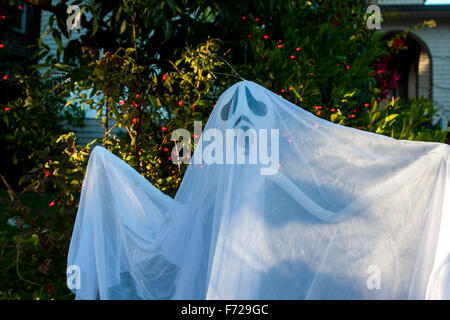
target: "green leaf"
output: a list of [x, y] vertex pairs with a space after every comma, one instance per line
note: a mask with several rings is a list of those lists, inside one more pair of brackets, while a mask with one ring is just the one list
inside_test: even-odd
[[344, 95], [344, 99], [345, 98], [353, 97], [355, 95], [356, 91], [352, 91], [354, 92], [347, 93]]
[[76, 97], [74, 98], [73, 98], [66, 103], [64, 107], [66, 107], [70, 105], [76, 100], [77, 100], [77, 97]]
[[334, 123], [338, 117], [339, 116], [335, 113], [334, 112], [331, 116], [331, 120], [330, 118], [331, 122], [333, 122]]
[[98, 20], [96, 15], [94, 15], [93, 20], [93, 31], [90, 37], [93, 37], [96, 33], [98, 29]]
[[64, 49], [63, 46], [60, 34], [60, 32], [55, 29], [54, 29], [52, 33], [53, 38], [58, 48], [58, 50], [61, 54], [62, 53]]
[[119, 32], [119, 34], [123, 34], [126, 28], [127, 23], [126, 19], [124, 19], [121, 25]]
[[53, 28], [49, 28], [43, 33], [42, 34], [40, 38], [42, 39], [44, 38], [53, 31]]
[[393, 120], [399, 116], [399, 114], [390, 114], [392, 115], [388, 115], [385, 119], [385, 124]]

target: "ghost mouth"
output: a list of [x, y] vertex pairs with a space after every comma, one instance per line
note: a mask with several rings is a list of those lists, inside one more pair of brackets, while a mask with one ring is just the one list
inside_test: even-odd
[[241, 125], [243, 126], [240, 126], [237, 128], [234, 129], [237, 130], [241, 129], [244, 133], [248, 130], [250, 129], [250, 127], [246, 125]]
[[[235, 129], [242, 129], [244, 132], [251, 128], [249, 127], [254, 127], [254, 125], [250, 119], [248, 117], [244, 116], [240, 116], [235, 123], [233, 127]], [[248, 124], [243, 124], [246, 123]], [[242, 125], [239, 125], [240, 124]]]
[[248, 117], [244, 116], [240, 116], [235, 123], [233, 127], [234, 130], [239, 130], [237, 135], [235, 137], [237, 144], [243, 150], [244, 154], [248, 155], [250, 150], [250, 148], [253, 143], [253, 139], [252, 139], [248, 136], [247, 132], [250, 128], [254, 129], [254, 125], [250, 119]]

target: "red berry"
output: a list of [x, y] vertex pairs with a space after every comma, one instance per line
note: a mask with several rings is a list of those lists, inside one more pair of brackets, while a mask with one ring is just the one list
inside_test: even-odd
[[55, 204], [55, 202], [53, 201], [49, 203], [49, 207], [53, 207]]

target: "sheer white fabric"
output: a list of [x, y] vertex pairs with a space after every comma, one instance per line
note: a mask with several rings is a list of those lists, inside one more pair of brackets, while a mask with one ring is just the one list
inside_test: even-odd
[[[261, 164], [190, 164], [174, 199], [164, 195], [128, 165], [102, 147], [96, 147], [90, 156], [67, 262], [80, 268], [80, 289], [73, 289], [77, 299], [428, 299], [450, 299], [450, 205], [449, 146], [437, 143], [402, 141], [334, 124], [314, 116], [253, 82], [242, 81], [227, 89], [217, 102], [204, 130], [214, 128], [225, 134], [225, 129], [239, 126], [249, 128], [279, 129], [279, 171], [272, 175], [261, 175]], [[208, 142], [200, 139], [199, 146], [207, 147]]]

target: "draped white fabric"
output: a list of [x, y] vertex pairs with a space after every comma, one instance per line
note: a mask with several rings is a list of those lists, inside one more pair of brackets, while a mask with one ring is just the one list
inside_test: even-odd
[[[80, 289], [73, 289], [79, 299], [450, 299], [450, 148], [445, 144], [403, 141], [334, 124], [314, 116], [255, 83], [243, 80], [226, 90], [219, 99], [204, 129], [216, 129], [224, 134], [227, 128], [279, 129], [279, 166], [274, 174], [261, 174], [262, 164], [226, 164], [214, 163], [190, 164], [174, 199], [164, 195], [128, 165], [102, 147], [96, 147], [90, 157], [68, 257], [68, 266], [77, 265], [80, 271]], [[211, 142], [201, 139], [195, 153], [205, 152]], [[270, 141], [269, 151], [275, 152], [275, 145]]]

